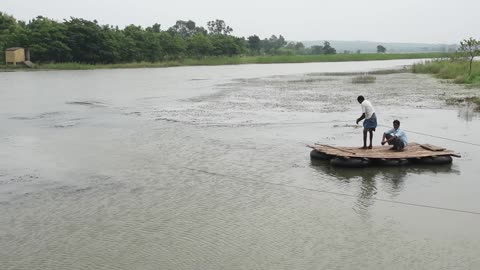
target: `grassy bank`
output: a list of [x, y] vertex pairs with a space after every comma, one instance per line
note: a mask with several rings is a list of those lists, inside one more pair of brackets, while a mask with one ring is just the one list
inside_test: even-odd
[[[37, 64], [34, 69], [49, 70], [72, 70], [95, 69], [135, 68], [152, 68], [161, 67], [184, 66], [209, 65], [227, 65], [250, 64], [288, 63], [332, 62], [353, 61], [391, 60], [400, 59], [418, 59], [441, 58], [449, 57], [449, 54], [443, 53], [413, 53], [411, 54], [346, 54], [324, 55], [286, 55], [264, 56], [245, 56], [223, 57], [207, 57], [199, 59], [184, 59], [172, 61], [155, 62], [155, 63], [146, 62], [134, 63], [112, 64], [94, 64], [66, 63], [44, 64]], [[1, 65], [0, 70], [10, 70], [23, 69], [19, 67]]]
[[476, 61], [473, 62], [471, 75], [468, 75], [469, 64], [468, 61], [450, 60], [434, 60], [432, 61], [428, 61], [423, 64], [416, 64], [412, 66], [412, 71], [415, 73], [434, 74], [438, 78], [451, 80], [455, 83], [465, 84], [469, 84], [473, 86], [480, 87], [480, 62]]
[[[428, 61], [423, 64], [416, 64], [412, 66], [412, 71], [415, 73], [434, 74], [438, 78], [450, 80], [455, 83], [462, 84], [466, 84], [472, 87], [480, 88], [480, 62], [474, 61], [472, 65], [472, 70], [470, 75], [468, 75], [469, 67], [468, 61], [452, 60], [436, 60], [432, 61]], [[480, 92], [479, 95], [462, 98], [458, 98], [447, 100], [447, 104], [456, 104], [465, 102], [472, 103], [477, 105], [476, 110], [480, 112]]]

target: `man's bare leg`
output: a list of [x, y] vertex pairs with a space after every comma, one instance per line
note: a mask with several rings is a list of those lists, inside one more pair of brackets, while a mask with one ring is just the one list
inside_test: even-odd
[[363, 132], [363, 145], [362, 149], [367, 149], [367, 129], [364, 129]]
[[373, 130], [370, 129], [369, 131], [370, 137], [370, 143], [368, 148], [371, 149], [373, 148], [372, 144], [373, 136]]

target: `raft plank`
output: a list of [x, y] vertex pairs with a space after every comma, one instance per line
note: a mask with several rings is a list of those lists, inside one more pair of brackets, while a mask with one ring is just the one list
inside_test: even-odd
[[323, 147], [328, 147], [336, 150], [346, 152], [354, 155], [357, 153], [343, 149], [336, 147], [333, 146], [320, 144], [315, 144], [318, 145], [319, 145]]
[[403, 151], [397, 151], [389, 150], [392, 146], [375, 146], [371, 149], [362, 149], [358, 147], [348, 147], [332, 146], [317, 144], [309, 147], [329, 155], [345, 157], [370, 158], [375, 159], [394, 159], [417, 158], [432, 156], [438, 156], [445, 155], [461, 157], [453, 151], [443, 148], [432, 145], [427, 145], [431, 149], [438, 149], [436, 150], [430, 150], [424, 147], [424, 145], [416, 143], [409, 143]]
[[446, 150], [446, 148], [438, 147], [433, 145], [427, 144], [421, 144], [421, 147], [431, 151], [441, 151]]

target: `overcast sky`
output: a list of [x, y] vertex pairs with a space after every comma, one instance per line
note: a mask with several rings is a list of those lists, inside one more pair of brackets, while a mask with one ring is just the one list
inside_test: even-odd
[[199, 26], [206, 27], [206, 21], [221, 19], [234, 29], [233, 35], [246, 37], [255, 34], [263, 38], [281, 34], [288, 40], [302, 41], [315, 40], [329, 40], [393, 42], [444, 43], [457, 43], [464, 38], [473, 37], [480, 40], [480, 0], [399, 0], [395, 1], [385, 0], [332, 0], [328, 1], [314, 0], [239, 0], [235, 1], [221, 0], [47, 0], [0, 0], [0, 11], [13, 15], [16, 19], [27, 21], [39, 15], [61, 21], [71, 16], [91, 20], [95, 19], [101, 24], [117, 25], [121, 27], [131, 24], [140, 25], [144, 27], [159, 23], [162, 30], [166, 30], [178, 20], [193, 20]]

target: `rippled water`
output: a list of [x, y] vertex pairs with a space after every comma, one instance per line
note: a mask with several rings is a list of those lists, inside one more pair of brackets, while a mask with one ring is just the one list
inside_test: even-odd
[[[395, 67], [413, 63], [409, 60], [345, 63], [291, 64], [120, 70], [26, 72], [0, 73], [0, 266], [4, 269], [479, 269], [480, 231], [479, 167], [480, 119], [468, 106], [445, 106], [445, 98], [470, 96], [477, 90], [442, 82], [429, 76], [406, 73], [377, 74], [373, 84], [353, 84], [354, 73]], [[323, 163], [311, 163], [307, 144], [317, 142], [335, 145], [361, 145], [361, 128], [354, 123], [361, 111], [355, 97], [364, 94], [376, 107], [380, 125], [374, 139], [377, 144], [393, 119], [399, 118], [411, 141], [444, 146], [463, 155], [450, 166], [338, 169]]]

